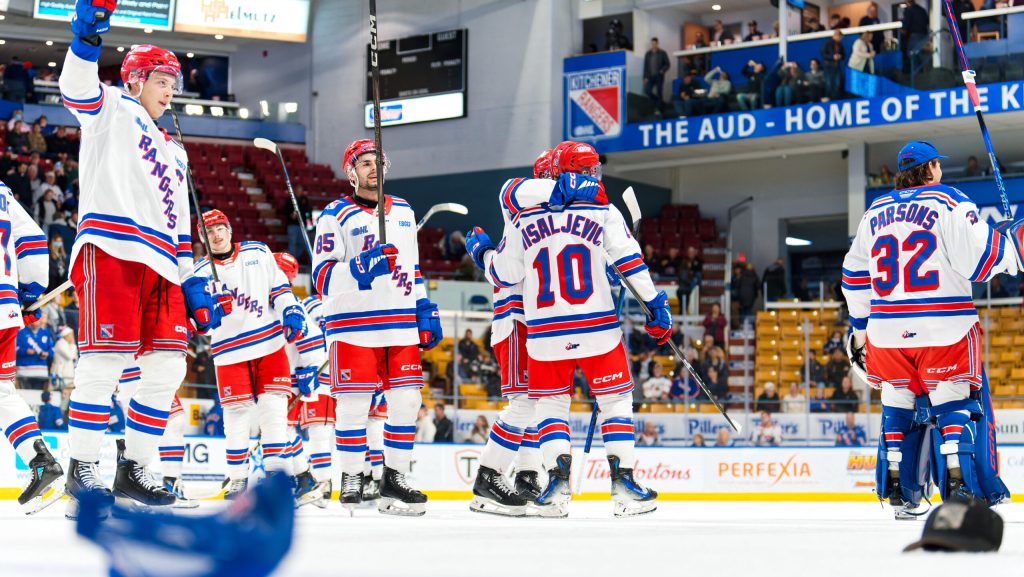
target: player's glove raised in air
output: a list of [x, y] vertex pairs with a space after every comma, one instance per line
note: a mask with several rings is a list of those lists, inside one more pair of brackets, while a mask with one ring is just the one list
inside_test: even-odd
[[865, 331], [855, 329], [851, 326], [847, 336], [846, 347], [846, 352], [851, 364], [851, 371], [860, 376], [862, 380], [874, 388], [879, 389], [881, 388], [880, 384], [875, 384], [868, 380], [866, 366], [866, 336]]
[[93, 62], [98, 61], [101, 42], [100, 35], [110, 30], [110, 17], [116, 7], [116, 0], [78, 0], [71, 25], [71, 29], [74, 35], [71, 45], [72, 52], [77, 56], [85, 60]]
[[605, 273], [610, 287], [614, 288], [620, 285], [621, 283], [620, 279], [615, 269], [612, 265], [606, 265]]
[[672, 330], [672, 321], [670, 308], [667, 296], [664, 291], [660, 291], [654, 298], [645, 303], [653, 316], [647, 320], [645, 327], [646, 332], [660, 345], [666, 343], [671, 336]]
[[299, 391], [302, 397], [307, 397], [311, 396], [316, 385], [316, 380], [317, 366], [298, 367], [295, 371], [295, 384]]
[[211, 292], [209, 282], [206, 277], [193, 276], [182, 283], [181, 287], [184, 297], [188, 317], [194, 322], [197, 332], [203, 334], [220, 326], [223, 317], [230, 313], [231, 309], [229, 301], [226, 312], [221, 302], [220, 295], [214, 296]]
[[441, 340], [443, 336], [437, 305], [424, 298], [417, 299], [416, 308], [416, 318], [420, 341], [420, 348], [427, 350], [434, 348]]
[[308, 330], [303, 309], [298, 305], [292, 305], [285, 308], [282, 314], [282, 324], [285, 338], [289, 343], [293, 343], [304, 337]]
[[563, 206], [575, 201], [589, 202], [607, 205], [608, 200], [603, 183], [593, 177], [575, 173], [564, 173], [558, 179], [551, 196], [550, 205]]
[[487, 252], [496, 249], [494, 244], [484, 230], [480, 227], [475, 227], [466, 234], [466, 248], [478, 268], [484, 270], [484, 257]]
[[41, 310], [39, 309], [29, 312], [25, 310], [33, 305], [41, 296], [41, 290], [31, 288], [26, 285], [19, 285], [19, 298], [22, 308], [22, 314], [24, 325], [28, 326], [38, 321], [41, 317]]
[[349, 262], [351, 273], [357, 282], [359, 290], [371, 290], [373, 280], [377, 277], [384, 276], [392, 273], [395, 269], [398, 253], [398, 249], [392, 244], [377, 245], [359, 254]]

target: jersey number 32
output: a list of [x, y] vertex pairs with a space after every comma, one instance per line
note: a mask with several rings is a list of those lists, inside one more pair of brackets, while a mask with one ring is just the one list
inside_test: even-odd
[[[902, 278], [904, 292], [909, 293], [936, 290], [939, 285], [939, 273], [934, 270], [922, 274], [920, 269], [936, 250], [937, 244], [935, 235], [931, 231], [919, 230], [911, 233], [900, 243], [898, 239], [891, 235], [882, 236], [877, 239], [871, 251], [872, 260], [877, 258], [878, 276], [873, 277], [872, 284], [876, 294], [883, 297], [890, 295], [900, 283]], [[900, 267], [900, 250], [913, 254], [905, 266]]]

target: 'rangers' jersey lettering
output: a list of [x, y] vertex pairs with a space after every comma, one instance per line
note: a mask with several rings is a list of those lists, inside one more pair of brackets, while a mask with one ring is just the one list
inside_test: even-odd
[[0, 270], [0, 328], [21, 327], [22, 321], [19, 289], [40, 295], [44, 292], [49, 279], [49, 257], [47, 240], [40, 228], [14, 197], [12, 191], [4, 184], [0, 182], [0, 248], [3, 252]]
[[862, 218], [856, 236], [843, 264], [842, 287], [848, 303], [851, 323], [855, 329], [866, 330], [868, 339], [874, 346], [885, 348], [944, 346], [960, 341], [979, 320], [972, 298], [971, 282], [986, 282], [999, 273], [1016, 274], [1019, 267], [1012, 244], [979, 217], [976, 205], [960, 191], [934, 182], [922, 187], [894, 191], [875, 200]]

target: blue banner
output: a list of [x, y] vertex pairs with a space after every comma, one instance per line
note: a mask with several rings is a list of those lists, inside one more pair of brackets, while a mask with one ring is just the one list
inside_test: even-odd
[[594, 142], [621, 138], [626, 121], [626, 51], [613, 51], [564, 59], [563, 65], [564, 83], [564, 111], [566, 139]]
[[[958, 189], [974, 202], [979, 208], [979, 215], [990, 223], [1003, 220], [1001, 199], [993, 178], [956, 182], [948, 184]], [[1024, 213], [1021, 209], [1024, 204], [1024, 177], [1004, 177], [1004, 184], [1011, 211], [1015, 219], [1024, 217]], [[879, 197], [892, 191], [891, 187], [867, 189], [865, 196], [865, 208]]]

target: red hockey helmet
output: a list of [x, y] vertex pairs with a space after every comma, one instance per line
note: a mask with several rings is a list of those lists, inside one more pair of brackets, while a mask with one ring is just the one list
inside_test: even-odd
[[160, 72], [174, 76], [176, 80], [175, 94], [180, 94], [184, 86], [180, 63], [173, 52], [152, 45], [144, 44], [132, 47], [124, 58], [121, 68], [121, 79], [126, 86], [133, 81], [145, 81], [151, 72]]
[[202, 217], [203, 219], [203, 226], [208, 229], [213, 226], [218, 225], [224, 225], [230, 228], [230, 223], [228, 218], [222, 211], [215, 209], [203, 213]]
[[539, 179], [551, 179], [551, 156], [552, 150], [544, 150], [536, 159], [533, 166], [533, 177]]
[[296, 258], [288, 252], [275, 252], [273, 255], [278, 266], [286, 276], [289, 282], [292, 282], [297, 275], [299, 270], [299, 264]]
[[564, 173], [575, 173], [584, 174], [601, 179], [601, 167], [600, 158], [595, 148], [590, 144], [572, 141], [564, 141], [553, 149], [551, 157], [551, 177], [556, 179]]
[[[345, 150], [343, 158], [343, 171], [348, 177], [351, 184], [356, 187], [354, 170], [356, 162], [360, 156], [369, 153], [376, 153], [376, 147], [374, 141], [370, 139], [361, 139], [352, 142]], [[384, 175], [386, 176], [390, 163], [387, 158], [386, 153], [383, 153], [383, 159]]]

